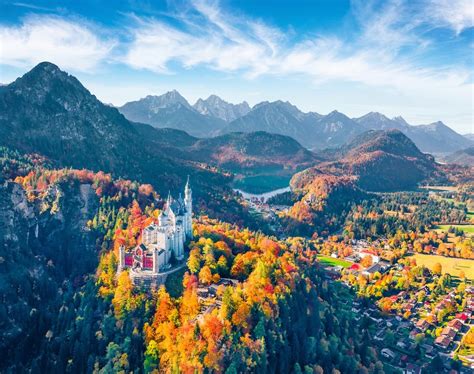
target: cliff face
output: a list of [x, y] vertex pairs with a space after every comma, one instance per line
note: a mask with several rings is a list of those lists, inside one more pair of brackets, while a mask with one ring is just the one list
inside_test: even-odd
[[86, 222], [94, 216], [98, 207], [98, 199], [90, 185], [64, 184], [51, 190], [46, 198], [32, 202], [28, 200], [21, 186], [15, 183], [8, 182], [0, 186], [0, 274], [0, 351], [5, 353], [0, 358], [0, 372], [14, 362], [23, 362], [32, 358], [44, 339], [50, 336], [52, 323], [58, 314], [63, 294], [71, 291], [83, 282], [84, 278], [94, 270], [97, 264], [97, 254], [94, 234], [86, 230]]

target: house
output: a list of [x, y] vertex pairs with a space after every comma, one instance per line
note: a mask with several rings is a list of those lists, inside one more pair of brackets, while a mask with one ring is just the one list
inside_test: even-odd
[[414, 341], [416, 337], [417, 334], [419, 333], [417, 329], [414, 329], [410, 331], [409, 335], [409, 339]]
[[457, 332], [453, 329], [451, 327], [447, 326], [442, 330], [441, 335], [447, 336], [452, 339], [453, 338], [455, 337]]
[[405, 343], [402, 341], [398, 341], [396, 345], [398, 347], [401, 349], [405, 349], [407, 347]]
[[198, 287], [197, 289], [197, 293], [198, 297], [205, 298], [207, 298], [209, 295], [209, 291], [207, 287]]
[[391, 349], [387, 348], [383, 348], [381, 351], [382, 356], [390, 360], [392, 360], [396, 358], [396, 355]]
[[382, 274], [386, 272], [390, 267], [390, 265], [388, 262], [384, 261], [380, 261], [375, 263], [364, 271], [363, 274], [366, 275], [373, 274], [376, 272], [378, 272]]
[[460, 319], [453, 319], [448, 323], [448, 327], [449, 327], [457, 332], [462, 328], [463, 324]]
[[360, 271], [361, 267], [362, 266], [356, 263], [355, 263], [349, 267], [348, 270], [352, 272], [356, 272]]
[[469, 318], [469, 316], [465, 313], [460, 313], [456, 315], [456, 319], [457, 319], [463, 322], [464, 324]]
[[409, 359], [408, 355], [405, 354], [401, 356], [400, 361], [400, 366], [404, 367], [408, 363]]
[[429, 327], [429, 323], [424, 319], [420, 319], [416, 324], [416, 326], [420, 331], [424, 332]]
[[382, 330], [379, 330], [376, 334], [374, 338], [377, 341], [383, 341], [385, 337], [386, 331], [385, 329], [380, 329]]
[[423, 344], [422, 347], [424, 351], [424, 353], [426, 357], [431, 359], [435, 357], [435, 350], [433, 346], [429, 344]]
[[362, 259], [368, 256], [369, 256], [372, 258], [372, 262], [375, 264], [379, 262], [380, 261], [380, 257], [373, 253], [373, 251], [365, 250], [358, 252], [359, 257]]
[[449, 345], [451, 341], [451, 340], [448, 336], [444, 335], [440, 335], [440, 336], [436, 338], [434, 344], [444, 349], [446, 349]]

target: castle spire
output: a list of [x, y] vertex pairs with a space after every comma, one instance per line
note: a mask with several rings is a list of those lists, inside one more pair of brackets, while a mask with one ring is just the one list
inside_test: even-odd
[[168, 210], [169, 209], [171, 208], [171, 195], [170, 191], [169, 191], [166, 204]]
[[185, 191], [190, 189], [190, 178], [188, 173], [187, 177], [187, 181], [185, 187]]

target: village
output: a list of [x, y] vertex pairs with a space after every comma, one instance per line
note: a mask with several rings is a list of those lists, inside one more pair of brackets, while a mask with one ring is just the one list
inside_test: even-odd
[[428, 365], [435, 357], [439, 356], [445, 369], [450, 369], [453, 358], [459, 359], [472, 369], [474, 365], [474, 357], [471, 352], [465, 356], [461, 354], [461, 345], [466, 336], [474, 334], [474, 289], [472, 279], [454, 277], [448, 274], [441, 274], [418, 265], [408, 257], [401, 257], [391, 262], [384, 259], [371, 248], [384, 242], [369, 243], [365, 241], [353, 241], [352, 253], [341, 260], [335, 252], [329, 256], [321, 256], [321, 262], [328, 271], [328, 279], [340, 281], [357, 295], [351, 306], [356, 321], [364, 317], [373, 321], [372, 337], [380, 348], [381, 355], [387, 363], [407, 373], [421, 373], [422, 368]]

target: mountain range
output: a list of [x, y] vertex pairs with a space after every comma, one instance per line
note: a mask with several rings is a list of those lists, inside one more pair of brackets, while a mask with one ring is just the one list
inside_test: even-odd
[[156, 127], [169, 127], [183, 130], [197, 137], [208, 137], [231, 132], [249, 132], [262, 131], [289, 136], [295, 139], [308, 149], [320, 150], [326, 148], [337, 147], [351, 140], [356, 136], [368, 130], [381, 130], [398, 129], [410, 138], [422, 151], [435, 154], [450, 153], [470, 146], [474, 143], [471, 138], [460, 135], [440, 121], [431, 124], [414, 126], [409, 124], [401, 117], [389, 118], [380, 113], [372, 112], [358, 118], [351, 118], [337, 111], [324, 115], [313, 112], [304, 113], [291, 103], [280, 101], [260, 103], [250, 108], [246, 102], [237, 105], [231, 104], [214, 95], [205, 100], [200, 99], [192, 106], [175, 90], [160, 96], [148, 96], [143, 99], [126, 104], [119, 109], [129, 120], [151, 124]]
[[127, 103], [118, 109], [124, 116], [131, 121], [149, 124], [157, 128], [172, 128], [185, 131], [191, 135], [199, 137], [206, 137], [216, 133], [227, 123], [221, 118], [201, 113], [190, 105], [175, 89], [160, 96], [148, 96], [143, 99], [136, 101]]
[[[325, 116], [314, 113], [303, 113], [287, 102], [262, 103], [254, 107], [245, 115], [227, 124], [223, 119], [214, 119], [222, 124], [215, 137], [198, 138], [180, 130], [168, 128], [157, 128], [150, 125], [127, 120], [116, 108], [103, 104], [74, 77], [60, 70], [56, 65], [46, 62], [40, 64], [12, 83], [0, 88], [0, 145], [26, 153], [35, 153], [45, 156], [57, 166], [83, 168], [111, 173], [115, 176], [153, 184], [160, 193], [180, 187], [187, 175], [191, 175], [197, 193], [209, 194], [228, 185], [231, 178], [228, 172], [265, 178], [271, 175], [289, 177], [296, 172], [307, 169], [294, 178], [299, 179], [312, 174], [347, 175], [357, 177], [359, 188], [377, 191], [411, 188], [438, 171], [433, 157], [422, 153], [412, 141], [402, 132], [404, 127], [410, 129], [401, 119], [390, 120], [379, 114], [371, 114], [355, 120], [335, 111]], [[189, 105], [179, 93], [173, 91], [161, 97], [149, 97], [146, 102], [159, 114], [171, 106], [181, 113], [183, 108], [194, 116], [206, 116]], [[321, 147], [329, 144], [333, 148], [316, 152], [310, 151], [304, 147], [310, 140]], [[367, 130], [372, 120], [382, 124], [382, 130]], [[270, 125], [273, 121], [279, 124], [278, 132], [291, 132], [290, 136], [276, 133]], [[253, 125], [264, 127], [269, 132], [257, 131], [251, 132]], [[228, 110], [226, 115], [238, 113], [236, 108], [224, 105]], [[402, 130], [384, 130], [392, 127], [392, 122], [398, 123]], [[254, 124], [239, 132], [230, 132], [249, 123]], [[305, 133], [293, 132], [299, 126], [305, 126]], [[319, 138], [311, 131], [312, 127], [318, 129]], [[221, 102], [212, 98], [206, 104]], [[439, 124], [429, 129], [444, 127]], [[258, 118], [265, 118], [264, 122], [258, 122]]]
[[[318, 158], [292, 138], [277, 134], [257, 133], [226, 134], [207, 139], [197, 138], [183, 131], [169, 128], [156, 128], [149, 125], [127, 120], [117, 109], [102, 103], [93, 95], [74, 77], [60, 70], [56, 65], [46, 62], [38, 65], [22, 77], [0, 89], [0, 146], [4, 146], [26, 153], [37, 153], [48, 157], [56, 166], [82, 168], [113, 173], [117, 177], [139, 180], [144, 183], [151, 183], [158, 188], [179, 188], [189, 173], [196, 189], [209, 191], [226, 184], [226, 174], [212, 167], [232, 172], [251, 173], [263, 168], [290, 173], [312, 165]], [[177, 92], [173, 91], [161, 98], [151, 97], [145, 101], [157, 111], [168, 107], [170, 100], [194, 116], [203, 116], [190, 107]]]

